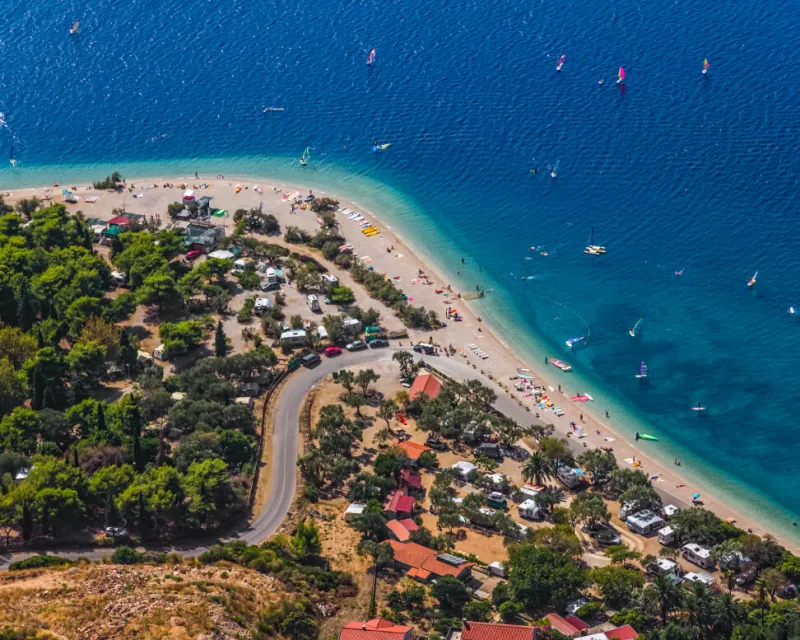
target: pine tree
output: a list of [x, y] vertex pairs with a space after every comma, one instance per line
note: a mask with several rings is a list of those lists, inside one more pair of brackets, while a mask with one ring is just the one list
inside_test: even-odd
[[225, 357], [228, 349], [227, 340], [221, 320], [219, 320], [217, 325], [215, 337], [215, 356], [220, 358]]
[[128, 375], [135, 369], [138, 355], [135, 347], [131, 344], [129, 332], [123, 329], [120, 338], [120, 361], [126, 366]]
[[23, 502], [22, 513], [22, 518], [21, 531], [23, 540], [27, 541], [31, 538], [33, 531], [33, 520], [27, 500]]
[[44, 382], [38, 365], [36, 365], [33, 370], [32, 391], [32, 400], [31, 405], [34, 410], [41, 410], [44, 406]]
[[144, 462], [143, 453], [141, 447], [140, 437], [141, 433], [141, 421], [138, 407], [134, 406], [131, 415], [131, 424], [133, 439], [133, 457], [134, 467], [137, 472], [140, 473], [144, 470]]
[[104, 406], [102, 402], [97, 404], [96, 415], [96, 421], [94, 439], [98, 442], [106, 442], [107, 438], [107, 428], [104, 413]]
[[24, 331], [28, 331], [36, 320], [35, 312], [31, 295], [27, 284], [23, 284], [20, 288], [18, 296], [17, 315], [18, 326]]
[[142, 538], [147, 538], [151, 532], [154, 525], [153, 519], [147, 507], [143, 493], [139, 493], [135, 510], [135, 516], [136, 526]]
[[72, 447], [73, 457], [73, 466], [77, 468], [78, 466], [79, 468], [79, 457], [77, 445]]

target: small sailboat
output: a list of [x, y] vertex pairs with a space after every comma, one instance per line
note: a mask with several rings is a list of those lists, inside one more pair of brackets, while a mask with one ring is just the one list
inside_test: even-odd
[[391, 144], [392, 143], [387, 143], [379, 144], [375, 141], [372, 148], [373, 152], [375, 152], [387, 149]]
[[704, 74], [706, 74], [710, 66], [710, 64], [707, 59], [708, 58], [705, 58], [703, 63], [702, 72]]
[[698, 402], [697, 406], [691, 408], [692, 411], [698, 412], [702, 412], [706, 410], [706, 407], [702, 406], [700, 402]]
[[563, 66], [565, 63], [566, 58], [565, 54], [562, 54], [559, 59], [557, 66], [557, 72], [561, 71]]
[[310, 157], [310, 147], [307, 147], [304, 151], [300, 159], [300, 164], [305, 167], [308, 163], [308, 161]]
[[591, 235], [589, 242], [585, 248], [584, 253], [588, 255], [602, 255], [606, 253], [606, 248], [603, 246], [594, 245], [594, 233], [595, 229], [592, 226]]
[[641, 379], [646, 378], [648, 375], [648, 369], [646, 364], [645, 361], [641, 361], [639, 366], [639, 370], [638, 374], [634, 374], [636, 378]]
[[750, 289], [751, 288], [755, 285], [757, 281], [758, 271], [755, 272], [755, 273], [748, 282], [747, 285]]
[[643, 320], [643, 318], [640, 318], [629, 330], [629, 335], [632, 337], [636, 337], [636, 331], [640, 324]]
[[368, 57], [366, 62], [368, 66], [372, 66], [374, 64], [376, 57], [376, 49], [374, 48], [369, 52]]
[[621, 66], [618, 71], [618, 77], [617, 84], [620, 84], [624, 83], [624, 82], [626, 75], [624, 67]]
[[78, 33], [80, 26], [80, 21], [76, 21], [71, 27], [69, 31], [70, 35]]

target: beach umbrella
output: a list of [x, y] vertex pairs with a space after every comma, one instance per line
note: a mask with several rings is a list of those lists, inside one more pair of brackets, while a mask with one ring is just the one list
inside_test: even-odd
[[701, 494], [697, 493], [695, 493], [692, 498], [694, 500], [698, 500], [701, 498]]

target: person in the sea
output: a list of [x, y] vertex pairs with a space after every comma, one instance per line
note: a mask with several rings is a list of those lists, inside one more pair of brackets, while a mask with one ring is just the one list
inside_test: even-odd
[[545, 364], [549, 363], [548, 362], [548, 357], [545, 357], [544, 360]]
[[680, 463], [679, 459], [675, 458], [674, 460], [674, 464], [677, 466], [681, 466], [681, 461]]
[[462, 264], [465, 264], [465, 260], [464, 257], [461, 257], [461, 260]]
[[605, 411], [605, 416], [606, 418], [610, 418], [610, 416], [608, 410]]
[[635, 434], [635, 439], [637, 442], [640, 438], [640, 435], [638, 431], [636, 431]]

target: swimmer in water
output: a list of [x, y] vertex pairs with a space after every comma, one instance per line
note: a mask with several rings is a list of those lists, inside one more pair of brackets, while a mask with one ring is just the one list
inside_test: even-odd
[[602, 85], [604, 84], [604, 80], [601, 78], [599, 81], [598, 85]]

